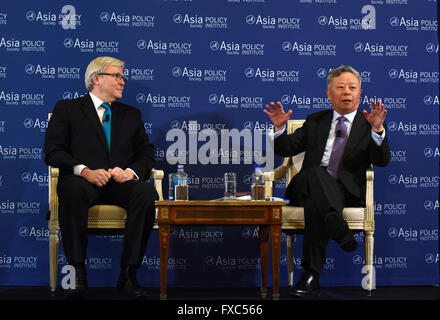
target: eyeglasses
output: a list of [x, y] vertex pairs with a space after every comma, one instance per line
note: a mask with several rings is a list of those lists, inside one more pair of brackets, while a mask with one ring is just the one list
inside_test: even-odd
[[127, 81], [127, 78], [122, 75], [118, 73], [98, 73], [95, 75], [106, 75], [114, 77], [115, 79], [119, 81], [123, 80], [124, 82]]

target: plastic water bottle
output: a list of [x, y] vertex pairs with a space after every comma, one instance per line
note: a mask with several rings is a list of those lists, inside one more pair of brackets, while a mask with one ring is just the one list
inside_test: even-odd
[[168, 194], [168, 199], [170, 200], [174, 200], [174, 173], [170, 173], [168, 176], [169, 187]]
[[187, 173], [184, 172], [184, 168], [183, 165], [178, 165], [178, 169], [176, 173], [174, 175], [174, 194], [175, 200], [188, 200], [188, 177]]
[[252, 187], [251, 192], [252, 196], [252, 200], [265, 200], [265, 189], [264, 174], [262, 169], [260, 165], [255, 165], [254, 173], [252, 175]]

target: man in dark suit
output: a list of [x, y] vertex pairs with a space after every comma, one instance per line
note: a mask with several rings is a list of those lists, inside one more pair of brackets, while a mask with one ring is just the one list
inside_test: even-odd
[[140, 267], [149, 236], [153, 226], [155, 215], [154, 201], [158, 199], [157, 192], [151, 184], [145, 182], [154, 166], [154, 146], [150, 143], [141, 119], [141, 112], [136, 108], [117, 102], [122, 96], [125, 83], [123, 70], [125, 62], [109, 57], [99, 57], [90, 62], [86, 70], [85, 81], [88, 94], [77, 99], [57, 101], [46, 132], [44, 147], [46, 164], [61, 169], [57, 189], [59, 200], [59, 218], [63, 247], [69, 264], [75, 267], [76, 281], [75, 295], [84, 293], [87, 286], [87, 280], [85, 264], [87, 244], [87, 223], [88, 209], [97, 204], [114, 204], [127, 209], [127, 214], [121, 259], [121, 269], [117, 287], [123, 293], [131, 297], [146, 297], [146, 291], [139, 286], [136, 277], [136, 271]]
[[342, 211], [344, 207], [365, 205], [366, 170], [372, 165], [383, 166], [387, 165], [390, 159], [390, 151], [385, 132], [384, 122], [387, 112], [381, 102], [371, 101], [371, 113], [358, 111], [361, 92], [361, 78], [356, 70], [348, 66], [342, 66], [330, 71], [327, 77], [327, 96], [334, 109], [314, 113], [308, 116], [303, 126], [290, 135], [286, 133], [285, 126], [293, 111], [285, 112], [281, 103], [271, 102], [264, 111], [270, 118], [274, 125], [274, 152], [281, 156], [287, 157], [306, 152], [301, 170], [292, 180], [286, 188], [286, 197], [292, 205], [304, 207], [305, 217], [305, 228], [303, 248], [302, 266], [304, 270], [298, 283], [288, 291], [291, 296], [314, 296], [319, 294], [319, 277], [324, 267], [326, 258], [326, 249], [329, 239], [335, 240], [344, 251], [354, 251], [357, 247], [357, 243], [342, 216]]

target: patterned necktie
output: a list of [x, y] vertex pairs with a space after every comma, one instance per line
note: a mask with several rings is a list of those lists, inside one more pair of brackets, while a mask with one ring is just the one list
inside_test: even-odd
[[108, 145], [109, 150], [110, 148], [111, 128], [111, 112], [110, 105], [107, 103], [102, 103], [101, 106], [106, 109], [103, 115], [103, 122], [102, 120], [103, 127], [106, 137]]
[[335, 139], [330, 157], [328, 165], [327, 170], [332, 176], [337, 177], [338, 175], [338, 170], [347, 141], [347, 128], [344, 122], [345, 118], [342, 116], [338, 118], [338, 122], [335, 129]]

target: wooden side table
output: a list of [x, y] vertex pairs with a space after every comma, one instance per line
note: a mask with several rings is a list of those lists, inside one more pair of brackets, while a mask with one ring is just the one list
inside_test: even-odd
[[272, 261], [273, 291], [273, 299], [279, 299], [279, 271], [281, 239], [281, 225], [282, 221], [281, 212], [281, 207], [286, 204], [282, 201], [237, 201], [156, 201], [156, 205], [158, 209], [158, 220], [160, 255], [161, 299], [166, 299], [167, 274], [168, 264], [170, 229], [170, 225], [259, 225], [261, 265], [261, 294], [264, 299], [267, 295], [267, 279], [269, 240], [269, 234], [271, 239]]

